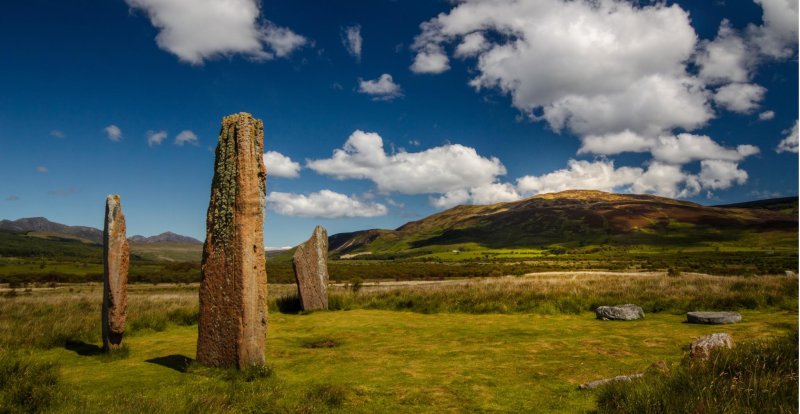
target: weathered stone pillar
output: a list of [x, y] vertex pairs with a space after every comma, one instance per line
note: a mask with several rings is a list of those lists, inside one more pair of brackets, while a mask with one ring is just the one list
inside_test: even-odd
[[263, 365], [265, 361], [264, 351], [267, 323], [267, 280], [263, 242], [263, 227], [266, 185], [266, 171], [263, 161], [263, 123], [245, 112], [224, 117], [216, 151], [215, 167], [207, 218], [207, 229], [201, 268], [200, 307], [196, 361], [208, 366], [244, 368], [248, 366]]
[[328, 242], [327, 231], [321, 226], [317, 226], [312, 234], [311, 238], [297, 248], [293, 257], [293, 266], [300, 299], [303, 310], [311, 310], [328, 309], [328, 303], [327, 286], [329, 277], [327, 268]]
[[102, 329], [103, 349], [106, 351], [118, 349], [122, 346], [122, 341], [125, 328], [127, 305], [127, 290], [129, 259], [129, 245], [126, 236], [126, 229], [125, 218], [122, 212], [119, 195], [108, 195], [106, 201], [104, 231], [104, 289], [102, 313]]

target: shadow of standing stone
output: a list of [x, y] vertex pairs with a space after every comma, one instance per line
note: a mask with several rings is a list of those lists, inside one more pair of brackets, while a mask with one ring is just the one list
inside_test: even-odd
[[321, 226], [317, 226], [312, 234], [311, 238], [297, 248], [293, 257], [293, 266], [301, 304], [303, 310], [321, 310], [328, 309], [328, 298], [327, 287], [329, 278], [327, 269], [328, 239], [326, 230]]
[[193, 360], [190, 358], [183, 355], [174, 354], [166, 356], [154, 358], [146, 360], [146, 362], [155, 364], [163, 366], [177, 371], [183, 373], [187, 372], [189, 366]]
[[72, 351], [81, 356], [91, 356], [98, 355], [103, 353], [103, 349], [99, 346], [81, 341], [68, 340], [65, 344], [65, 349]]

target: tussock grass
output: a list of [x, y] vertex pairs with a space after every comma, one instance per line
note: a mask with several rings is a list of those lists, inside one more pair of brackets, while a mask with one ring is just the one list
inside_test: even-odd
[[333, 310], [364, 309], [404, 310], [425, 313], [451, 312], [481, 314], [496, 313], [575, 314], [594, 310], [597, 306], [630, 303], [641, 305], [646, 312], [683, 312], [695, 310], [732, 310], [774, 308], [784, 310], [797, 310], [797, 278], [773, 277], [719, 277], [695, 275], [672, 277], [648, 275], [628, 276], [601, 274], [577, 274], [494, 278], [430, 285], [377, 288], [369, 292], [354, 293], [335, 291], [329, 295], [329, 307]]
[[[266, 413], [391, 412], [404, 413], [466, 411], [524, 412], [584, 412], [595, 408], [595, 393], [575, 391], [576, 385], [600, 378], [640, 371], [661, 358], [676, 365], [685, 344], [716, 327], [682, 324], [684, 310], [743, 310], [744, 322], [726, 327], [736, 340], [772, 335], [796, 325], [797, 277], [713, 277], [685, 274], [673, 278], [662, 275], [560, 274], [452, 281], [422, 285], [364, 284], [359, 291], [331, 285], [329, 302], [333, 310], [378, 309], [343, 312], [282, 313], [295, 299], [296, 285], [271, 285], [267, 368], [231, 372], [200, 367], [192, 362], [196, 345], [197, 287], [131, 287], [125, 349], [121, 355], [99, 355], [101, 294], [98, 286], [36, 291], [0, 300], [0, 407], [10, 412], [53, 412], [62, 413], [107, 412]], [[789, 384], [787, 366], [797, 363], [797, 348], [754, 349], [743, 343], [734, 352], [763, 356], [758, 360], [716, 358], [713, 374], [737, 379], [730, 382], [759, 392], [737, 396], [747, 408], [749, 399], [773, 399], [776, 412], [794, 405]], [[619, 404], [619, 412], [638, 412], [635, 395], [642, 394], [642, 401], [670, 397], [700, 378], [692, 366], [678, 366], [671, 377], [644, 378], [650, 383], [640, 391], [600, 395], [610, 404]], [[650, 315], [643, 321], [615, 324], [596, 321], [588, 312], [598, 305], [630, 302], [641, 304]], [[731, 396], [713, 388], [704, 394], [707, 402], [716, 395]], [[700, 412], [716, 412], [710, 404]]]
[[[678, 313], [695, 310], [797, 309], [798, 278], [774, 277], [720, 277], [685, 274], [678, 277], [648, 274], [633, 276], [588, 273], [476, 279], [444, 282], [437, 284], [392, 286], [387, 283], [364, 287], [356, 292], [346, 288], [330, 288], [329, 305], [331, 310], [371, 309], [436, 313], [487, 314], [491, 313], [576, 314], [594, 310], [597, 306], [631, 303], [639, 304], [648, 313], [664, 311]], [[64, 347], [69, 341], [100, 343], [100, 321], [101, 299], [99, 287], [81, 292], [47, 291], [13, 297], [0, 298], [0, 346], [38, 348]], [[138, 335], [150, 332], [162, 332], [170, 326], [189, 326], [198, 323], [198, 295], [195, 287], [179, 288], [137, 288], [130, 291], [126, 335]], [[295, 285], [270, 285], [270, 312], [299, 313], [300, 308]]]
[[739, 344], [731, 350], [725, 349], [713, 353], [711, 359], [705, 363], [690, 363], [686, 361], [668, 374], [650, 373], [643, 378], [629, 383], [617, 383], [606, 386], [598, 396], [599, 413], [634, 413], [638, 414], [689, 413], [796, 413], [798, 398], [798, 337], [796, 329], [786, 335], [773, 339], [747, 342]]
[[[48, 293], [0, 299], [0, 347], [15, 348], [48, 348], [65, 346], [70, 342], [97, 343], [101, 341], [101, 315], [102, 297], [98, 288], [84, 293]], [[196, 293], [192, 294], [186, 293], [136, 293], [129, 295], [128, 317], [126, 323], [126, 335], [135, 335], [150, 331], [163, 331], [170, 325], [191, 325], [197, 322], [198, 307]]]
[[58, 382], [58, 368], [55, 363], [37, 360], [31, 357], [0, 350], [0, 413], [31, 413], [42, 412], [51, 406], [61, 393]]

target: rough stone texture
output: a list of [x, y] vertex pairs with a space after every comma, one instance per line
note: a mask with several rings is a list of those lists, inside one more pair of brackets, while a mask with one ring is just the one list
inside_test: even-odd
[[327, 292], [328, 276], [327, 264], [328, 248], [328, 239], [326, 229], [317, 225], [310, 239], [298, 247], [293, 257], [293, 266], [301, 304], [303, 310], [311, 310], [328, 309], [328, 296]]
[[709, 324], [713, 325], [718, 324], [731, 324], [740, 322], [742, 318], [740, 314], [735, 312], [687, 312], [687, 320], [689, 323], [702, 324]]
[[102, 329], [103, 349], [107, 351], [121, 348], [125, 326], [127, 306], [127, 290], [129, 259], [129, 245], [126, 236], [126, 228], [125, 219], [121, 207], [119, 195], [109, 195], [106, 199], [105, 218], [103, 238], [104, 244], [104, 289], [102, 313]]
[[197, 361], [207, 366], [241, 368], [265, 364], [264, 348], [267, 324], [267, 280], [263, 242], [263, 228], [266, 188], [266, 170], [262, 160], [263, 148], [263, 123], [245, 112], [224, 117], [216, 150], [215, 167], [207, 218], [207, 230], [202, 259], [197, 351]]
[[637, 374], [617, 376], [616, 377], [597, 380], [584, 384], [578, 386], [578, 390], [594, 389], [598, 387], [612, 382], [629, 381], [634, 379], [643, 377], [643, 373], [637, 373]]
[[720, 348], [732, 348], [734, 344], [732, 337], [726, 333], [713, 333], [715, 334], [705, 335], [696, 339], [690, 344], [689, 349], [690, 350], [689, 357], [693, 360], [705, 360], [709, 358], [712, 350]]
[[602, 320], [635, 320], [644, 318], [644, 313], [642, 307], [632, 304], [624, 304], [626, 305], [610, 306], [601, 306], [596, 309], [596, 318]]

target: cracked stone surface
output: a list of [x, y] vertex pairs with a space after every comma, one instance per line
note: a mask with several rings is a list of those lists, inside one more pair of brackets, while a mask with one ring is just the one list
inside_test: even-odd
[[644, 313], [642, 307], [632, 304], [624, 304], [626, 305], [610, 306], [601, 306], [596, 309], [596, 318], [602, 320], [635, 320], [644, 318]]
[[329, 278], [327, 269], [328, 239], [326, 230], [322, 226], [317, 226], [312, 234], [311, 238], [297, 248], [293, 257], [293, 266], [301, 304], [303, 310], [315, 310], [328, 309], [328, 300], [327, 287]]
[[104, 282], [102, 316], [102, 329], [103, 349], [107, 351], [118, 349], [122, 346], [122, 341], [125, 329], [127, 306], [127, 293], [129, 258], [129, 245], [126, 235], [126, 229], [125, 218], [121, 207], [119, 195], [109, 195], [106, 199], [105, 218], [103, 238], [104, 242]]
[[713, 334], [701, 336], [693, 341], [692, 342], [689, 347], [690, 351], [689, 357], [693, 360], [706, 360], [710, 357], [711, 353], [714, 349], [725, 348], [731, 349], [734, 345], [732, 337], [726, 333], [713, 333]]

